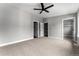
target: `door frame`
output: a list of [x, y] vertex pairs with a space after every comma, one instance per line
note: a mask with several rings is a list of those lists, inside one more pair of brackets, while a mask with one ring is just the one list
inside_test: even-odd
[[[39, 37], [39, 21], [33, 21], [33, 36], [34, 36], [34, 22], [37, 22], [38, 24], [38, 39]], [[34, 37], [33, 37], [33, 38], [34, 38]]]
[[73, 40], [75, 41], [76, 37], [75, 38], [76, 28], [76, 18], [74, 17], [68, 17], [70, 18], [66, 18], [62, 19], [62, 41], [64, 38], [64, 20], [68, 20], [73, 19], [74, 23], [74, 28], [73, 26], [74, 30], [74, 36], [73, 34], [74, 38]]
[[[38, 38], [41, 37], [41, 33], [40, 33], [41, 28], [40, 27], [42, 26], [40, 24], [42, 23], [42, 24], [45, 24], [43, 22], [37, 21], [36, 20], [32, 22], [37, 22], [38, 23]], [[33, 28], [33, 33], [34, 33], [34, 28]], [[42, 37], [44, 37], [44, 33], [43, 33], [43, 36]], [[34, 27], [34, 24], [33, 24], [33, 27]], [[44, 27], [44, 25], [43, 26]], [[43, 31], [43, 32], [45, 32]], [[43, 29], [44, 30], [44, 29]], [[34, 35], [34, 34], [33, 34]]]

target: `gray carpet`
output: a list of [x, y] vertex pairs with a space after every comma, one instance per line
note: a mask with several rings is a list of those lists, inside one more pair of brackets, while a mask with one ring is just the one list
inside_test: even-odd
[[26, 41], [19, 43], [6, 46], [2, 47], [0, 47], [0, 56], [68, 56], [69, 54], [69, 56], [73, 54], [72, 51], [72, 45], [70, 41], [66, 40], [61, 40], [63, 39], [59, 40], [61, 39], [49, 38], [44, 38], [46, 37], [42, 38], [34, 39]]

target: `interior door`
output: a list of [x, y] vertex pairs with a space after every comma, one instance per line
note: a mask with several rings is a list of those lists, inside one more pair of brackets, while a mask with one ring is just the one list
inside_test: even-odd
[[48, 37], [48, 23], [44, 23], [44, 37]]
[[34, 22], [33, 25], [34, 23], [34, 38], [38, 38], [38, 22]]

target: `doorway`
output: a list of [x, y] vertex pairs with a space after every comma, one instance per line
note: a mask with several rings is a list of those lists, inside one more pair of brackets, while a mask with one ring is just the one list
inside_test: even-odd
[[48, 23], [37, 22], [33, 22], [34, 30], [33, 32], [34, 36], [32, 37], [36, 38], [43, 37], [48, 37]]
[[34, 36], [34, 38], [44, 37], [44, 23], [37, 21], [38, 22], [33, 22], [34, 28], [34, 32], [33, 30]]
[[33, 33], [34, 31], [34, 38], [38, 38], [38, 22], [33, 22], [34, 28], [33, 26], [34, 30]]
[[73, 18], [71, 19], [64, 20], [63, 25], [63, 31], [64, 29], [63, 34], [64, 38], [69, 39], [73, 41], [75, 40], [75, 28], [74, 19]]
[[44, 23], [44, 37], [48, 37], [48, 23]]

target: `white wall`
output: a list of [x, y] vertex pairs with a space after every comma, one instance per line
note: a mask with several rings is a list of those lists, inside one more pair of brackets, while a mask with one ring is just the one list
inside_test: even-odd
[[38, 20], [38, 22], [41, 18], [37, 16], [27, 12], [28, 11], [24, 11], [20, 9], [22, 8], [17, 8], [12, 6], [9, 4], [0, 4], [0, 44], [2, 44], [16, 41], [20, 40], [33, 38], [33, 21]]
[[77, 41], [79, 47], [79, 9], [77, 12]]
[[63, 31], [62, 26], [63, 28], [63, 22], [62, 24], [63, 19], [73, 17], [76, 15], [74, 14], [69, 14], [67, 15], [58, 16], [54, 17], [50, 17], [46, 19], [48, 22], [48, 35], [49, 37], [53, 37], [58, 39], [62, 39], [63, 35]]
[[77, 34], [78, 32], [77, 37], [79, 37], [79, 10], [77, 13], [77, 20], [78, 30]]

